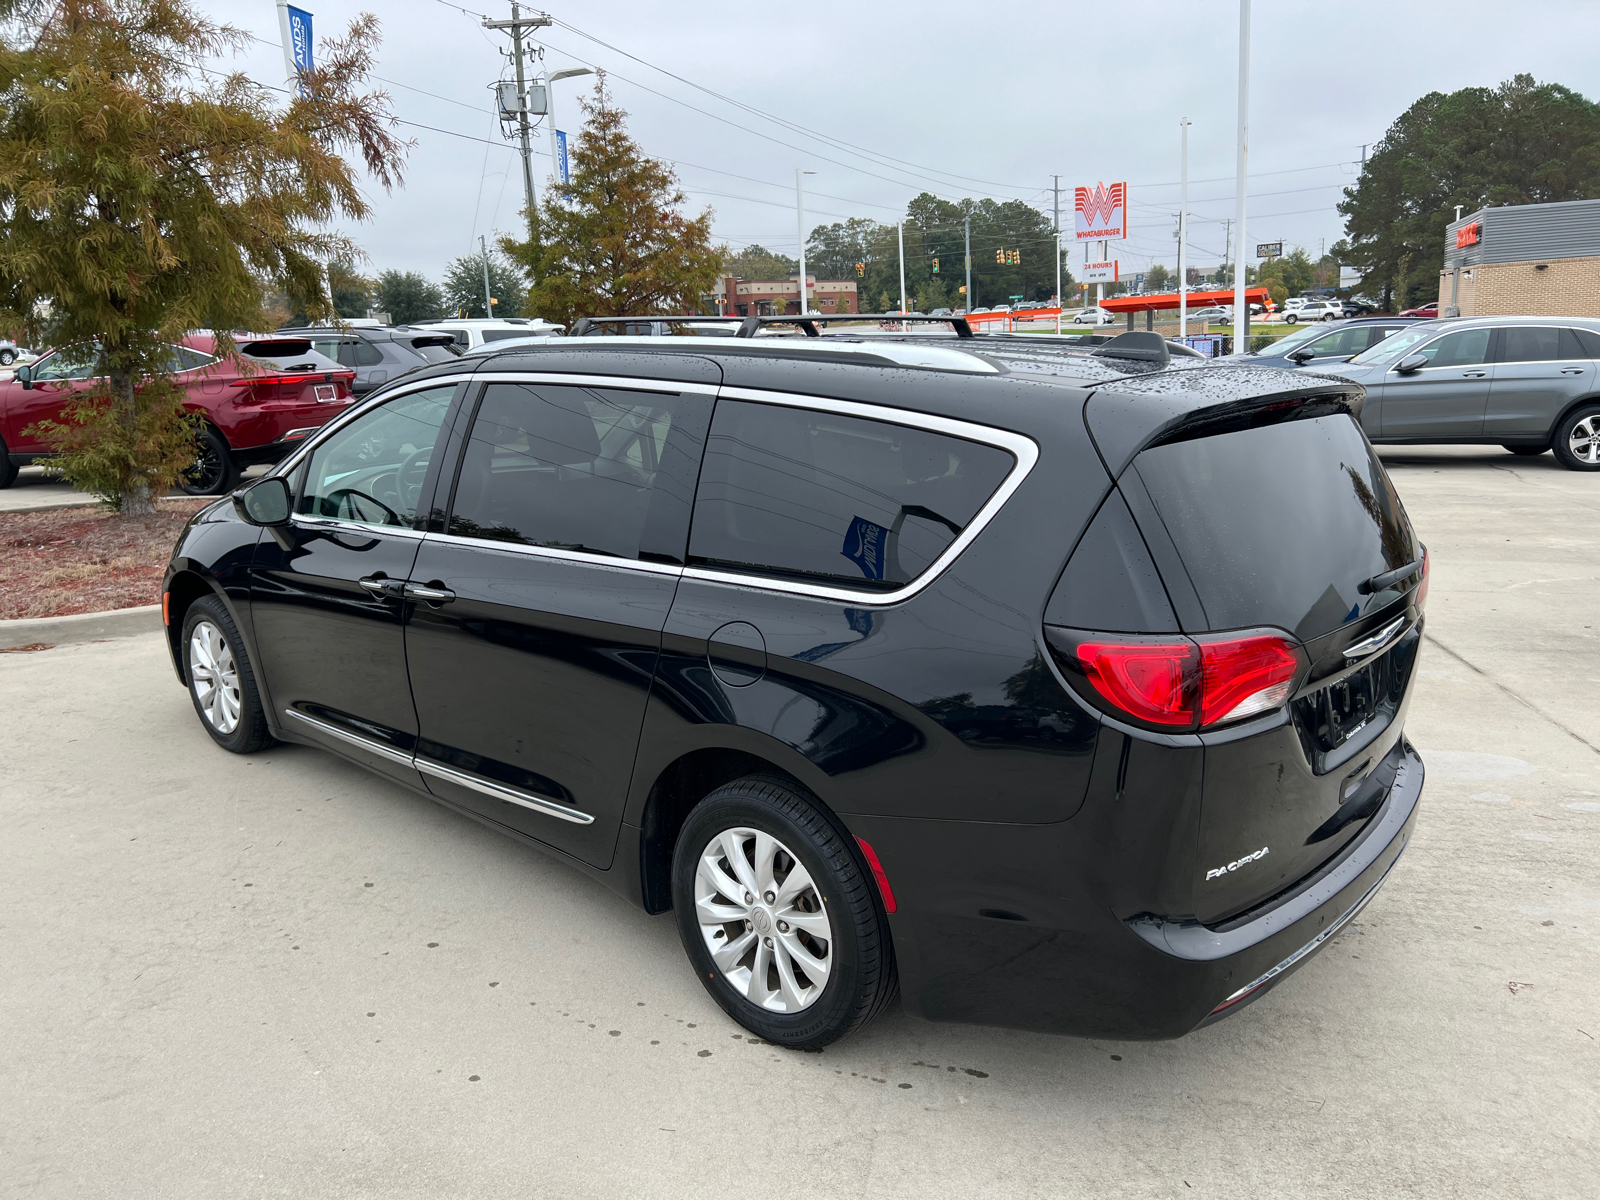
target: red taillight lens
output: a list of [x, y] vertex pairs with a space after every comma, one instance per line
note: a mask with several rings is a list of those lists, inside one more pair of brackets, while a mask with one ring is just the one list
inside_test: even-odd
[[1267, 635], [1205, 642], [1200, 646], [1202, 683], [1201, 725], [1205, 726], [1261, 714], [1279, 707], [1287, 699], [1299, 667], [1299, 660], [1292, 645], [1283, 639]]
[[1415, 598], [1415, 605], [1419, 612], [1424, 608], [1428, 592], [1430, 572], [1430, 558], [1427, 548], [1424, 547], [1420, 581]]
[[1199, 656], [1195, 644], [1186, 639], [1167, 640], [1082, 642], [1075, 649], [1087, 679], [1099, 694], [1119, 709], [1147, 723], [1181, 728], [1193, 726], [1198, 707], [1200, 688]]

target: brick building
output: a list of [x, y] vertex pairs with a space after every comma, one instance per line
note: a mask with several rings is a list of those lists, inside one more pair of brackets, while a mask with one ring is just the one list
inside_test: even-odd
[[1483, 208], [1447, 225], [1444, 267], [1440, 274], [1439, 307], [1441, 315], [1478, 316], [1509, 314], [1600, 317], [1600, 199], [1554, 203]]
[[[726, 274], [719, 282], [724, 314], [741, 316], [796, 314], [800, 312], [798, 275], [784, 280], [742, 280]], [[820, 280], [808, 274], [809, 309], [825, 314], [858, 312], [857, 285], [854, 280]]]

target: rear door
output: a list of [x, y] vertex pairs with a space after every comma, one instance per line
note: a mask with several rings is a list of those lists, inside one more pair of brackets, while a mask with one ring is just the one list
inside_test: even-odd
[[721, 369], [695, 359], [700, 382], [617, 381], [602, 383], [527, 381], [487, 383], [477, 401], [443, 532], [428, 534], [410, 574], [420, 600], [407, 629], [406, 648], [421, 730], [417, 764], [434, 794], [603, 868], [611, 861], [664, 625], [682, 572], [695, 479]]
[[[1594, 391], [1596, 366], [1593, 355], [1585, 350], [1580, 332], [1570, 327], [1515, 325], [1496, 329], [1496, 362], [1483, 433], [1489, 438], [1514, 440], [1548, 435], [1557, 417], [1572, 400]], [[1591, 339], [1597, 335], [1582, 330]]]
[[[1319, 868], [1355, 838], [1381, 802], [1387, 757], [1402, 733], [1405, 700], [1420, 636], [1416, 573], [1375, 591], [1362, 591], [1364, 582], [1420, 560], [1422, 552], [1389, 478], [1353, 419], [1342, 413], [1168, 443], [1142, 452], [1119, 483], [1169, 589], [1185, 633], [1202, 638], [1280, 630], [1301, 646], [1310, 667], [1287, 709], [1199, 734], [1206, 748], [1195, 888], [1196, 913], [1203, 922], [1224, 919], [1269, 898]], [[1388, 630], [1373, 652], [1343, 653]], [[1247, 870], [1225, 870], [1261, 850]]]
[[1491, 359], [1491, 328], [1449, 331], [1416, 350], [1429, 358], [1427, 367], [1403, 374], [1390, 367], [1383, 380], [1381, 435], [1384, 439], [1403, 438], [1420, 440], [1481, 436], [1495, 369]]

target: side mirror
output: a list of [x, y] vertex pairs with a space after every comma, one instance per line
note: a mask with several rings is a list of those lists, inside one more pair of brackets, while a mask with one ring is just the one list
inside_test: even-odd
[[258, 526], [274, 527], [288, 524], [291, 510], [291, 496], [287, 479], [275, 476], [260, 480], [234, 493], [232, 499], [236, 513], [247, 523]]
[[1302, 348], [1290, 353], [1287, 357], [1292, 361], [1298, 364], [1303, 364], [1312, 360], [1316, 355], [1310, 349]]
[[31, 390], [33, 386], [32, 373], [31, 365], [24, 365], [15, 368], [14, 375], [14, 379], [20, 382], [24, 390]]
[[1416, 353], [1404, 357], [1395, 364], [1395, 372], [1403, 374], [1414, 372], [1428, 365], [1429, 359], [1427, 355], [1420, 353]]

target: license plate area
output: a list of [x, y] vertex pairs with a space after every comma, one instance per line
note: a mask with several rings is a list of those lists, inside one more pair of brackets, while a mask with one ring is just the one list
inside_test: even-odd
[[329, 402], [338, 400], [337, 386], [329, 384], [315, 385], [314, 391], [315, 399], [319, 402]]
[[1302, 744], [1315, 773], [1321, 776], [1345, 764], [1389, 727], [1401, 707], [1420, 643], [1420, 630], [1414, 629], [1387, 651], [1332, 683], [1293, 700], [1291, 707]]

